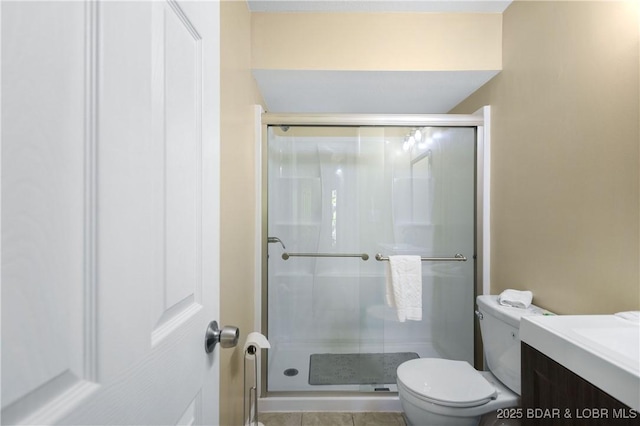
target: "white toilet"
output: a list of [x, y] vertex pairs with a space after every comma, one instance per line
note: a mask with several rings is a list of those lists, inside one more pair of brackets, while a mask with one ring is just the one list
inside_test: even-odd
[[527, 309], [507, 307], [498, 304], [498, 296], [477, 296], [477, 303], [485, 356], [489, 371], [477, 371], [468, 362], [433, 358], [422, 358], [406, 361], [397, 368], [397, 382], [400, 401], [406, 417], [412, 426], [478, 425], [482, 415], [504, 408], [518, 406], [521, 388], [519, 323], [523, 315], [540, 315], [545, 311], [532, 305]]

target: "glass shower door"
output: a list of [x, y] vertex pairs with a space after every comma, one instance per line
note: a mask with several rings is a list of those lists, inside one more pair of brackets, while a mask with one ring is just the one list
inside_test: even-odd
[[[475, 129], [466, 128], [340, 127], [270, 126], [268, 130], [268, 223], [269, 243], [267, 298], [268, 335], [273, 348], [268, 353], [267, 390], [272, 391], [394, 391], [396, 365], [406, 359], [429, 356], [473, 361], [473, 297]], [[395, 310], [385, 304], [387, 261], [377, 261], [374, 254], [391, 255], [451, 256], [459, 251], [467, 256], [468, 262], [423, 262], [422, 321], [399, 322]]]
[[[441, 258], [450, 260], [422, 261], [422, 321], [398, 322], [394, 311], [386, 308], [389, 320], [384, 322], [385, 350], [389, 352], [415, 352], [421, 357], [430, 357], [463, 360], [473, 365], [474, 342], [473, 313], [475, 290], [475, 214], [476, 128], [462, 127], [428, 127], [410, 130], [406, 137], [390, 144], [395, 154], [391, 178], [391, 195], [393, 238], [391, 243], [384, 242], [380, 245], [384, 255], [419, 255], [425, 258]], [[465, 256], [466, 261], [453, 260], [457, 254]]]
[[363, 264], [371, 262], [366, 251], [361, 246], [356, 213], [359, 207], [357, 194], [359, 181], [358, 171], [359, 153], [359, 128], [299, 127], [269, 127], [268, 204], [268, 236], [281, 240], [285, 246], [269, 244], [268, 275], [268, 333], [273, 348], [269, 354], [268, 390], [359, 390], [359, 384], [350, 379], [346, 370], [341, 370], [342, 378], [335, 380], [335, 374], [328, 374], [326, 366], [353, 361], [348, 355], [359, 353], [360, 335], [359, 315], [360, 309], [360, 278]]

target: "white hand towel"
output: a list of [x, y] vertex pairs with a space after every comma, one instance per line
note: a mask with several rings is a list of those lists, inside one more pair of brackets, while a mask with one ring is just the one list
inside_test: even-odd
[[531, 291], [522, 291], [510, 289], [507, 289], [500, 294], [499, 299], [499, 303], [504, 306], [508, 306], [520, 308], [525, 309], [529, 307], [532, 301], [533, 296]]
[[410, 320], [420, 321], [422, 318], [422, 283], [421, 260], [419, 256], [389, 256], [389, 260], [387, 270], [386, 293], [386, 298], [388, 306], [396, 309], [398, 319], [401, 323]]

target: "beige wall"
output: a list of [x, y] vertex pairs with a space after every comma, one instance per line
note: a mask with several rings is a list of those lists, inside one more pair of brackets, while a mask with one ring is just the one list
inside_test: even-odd
[[452, 111], [467, 114], [486, 104], [492, 105], [492, 148], [491, 291], [497, 293], [506, 288], [529, 289], [534, 292], [534, 303], [563, 314], [606, 313], [640, 308], [639, 241], [640, 211], [639, 48], [638, 6], [628, 2], [540, 2], [516, 1], [505, 11], [503, 19], [503, 72]]
[[360, 13], [252, 13], [252, 65], [254, 69], [329, 70], [397, 70], [498, 70], [501, 66], [501, 14]]
[[[448, 15], [428, 25], [405, 25], [389, 32], [388, 21], [400, 26], [404, 14], [385, 15], [385, 24], [370, 22], [370, 29], [379, 28], [374, 44], [356, 37], [343, 48], [357, 14], [330, 17], [337, 23], [318, 25], [325, 17], [300, 14], [278, 23], [278, 15], [250, 14], [244, 1], [222, 1], [221, 10], [221, 323], [240, 326], [242, 342], [254, 324], [254, 258], [249, 254], [254, 252], [254, 127], [253, 104], [262, 102], [251, 73], [252, 18], [255, 68], [315, 69], [499, 69], [502, 62], [505, 71], [454, 110], [469, 113], [486, 104], [492, 105], [493, 152], [492, 163], [492, 292], [498, 292], [507, 287], [533, 289], [536, 303], [560, 313], [601, 313], [640, 308], [640, 223], [639, 76], [640, 59], [638, 11], [621, 4], [604, 3], [516, 2], [505, 12], [503, 22], [496, 27], [496, 15], [488, 15], [474, 24]], [[242, 425], [242, 349], [221, 349], [221, 425]], [[400, 45], [397, 57], [375, 55], [386, 42], [390, 52]], [[281, 33], [301, 36], [281, 39], [279, 25], [295, 26]], [[442, 42], [457, 43], [460, 49], [441, 50]], [[451, 53], [474, 45], [466, 58]], [[503, 54], [491, 46], [504, 38]], [[484, 49], [474, 44], [483, 38]], [[419, 52], [412, 60], [406, 52]], [[436, 18], [419, 15], [408, 19]]]
[[254, 104], [262, 103], [250, 71], [250, 15], [245, 1], [222, 1], [221, 6], [221, 223], [221, 265], [220, 292], [221, 308], [220, 321], [222, 325], [234, 325], [240, 328], [241, 333], [239, 347], [219, 350], [221, 359], [220, 402], [220, 419], [222, 425], [243, 425], [242, 417], [243, 359], [242, 348], [244, 340], [254, 326], [254, 268], [255, 202], [254, 181], [255, 177], [254, 162], [255, 155], [254, 142]]

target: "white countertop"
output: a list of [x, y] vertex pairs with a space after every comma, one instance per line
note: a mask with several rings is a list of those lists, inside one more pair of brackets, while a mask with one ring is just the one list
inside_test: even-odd
[[640, 412], [640, 323], [611, 315], [560, 315], [556, 316], [523, 316], [520, 326], [520, 336], [521, 340], [635, 410]]

